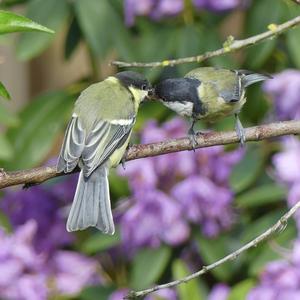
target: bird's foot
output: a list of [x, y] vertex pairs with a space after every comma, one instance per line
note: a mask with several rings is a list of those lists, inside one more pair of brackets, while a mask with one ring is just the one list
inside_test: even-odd
[[236, 130], [237, 135], [239, 138], [240, 143], [241, 147], [244, 147], [246, 142], [246, 139], [245, 130], [242, 125], [238, 117], [236, 116], [235, 130]]
[[129, 149], [132, 145], [130, 142], [127, 147], [121, 160], [121, 164], [123, 169], [126, 170], [126, 165], [125, 167], [126, 162], [126, 158], [128, 154], [129, 150]]
[[197, 137], [197, 133], [192, 129], [194, 128], [190, 128], [188, 132], [188, 136], [192, 145], [192, 148], [195, 153], [195, 150], [198, 144], [196, 137]]
[[4, 169], [5, 168], [0, 168], [0, 177], [6, 177], [7, 175], [7, 174]]

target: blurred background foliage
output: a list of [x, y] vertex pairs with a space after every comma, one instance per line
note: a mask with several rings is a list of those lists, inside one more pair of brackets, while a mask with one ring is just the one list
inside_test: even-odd
[[[66, 208], [72, 200], [76, 178], [57, 179], [26, 191], [12, 190], [2, 193], [0, 223], [9, 233], [1, 239], [18, 239], [18, 231], [27, 231], [29, 238], [24, 242], [34, 255], [43, 254], [48, 258], [30, 271], [35, 280], [46, 280], [35, 289], [31, 283], [32, 293], [21, 299], [120, 299], [127, 288], [140, 289], [181, 277], [222, 257], [256, 236], [277, 220], [288, 205], [300, 199], [299, 177], [286, 176], [287, 171], [294, 175], [292, 165], [300, 166], [300, 147], [296, 138], [292, 143], [280, 140], [264, 141], [260, 143], [248, 143], [245, 151], [230, 147], [225, 149], [174, 155], [175, 162], [182, 161], [183, 166], [193, 163], [199, 170], [186, 171], [181, 165], [176, 170], [177, 178], [167, 179], [165, 173], [156, 169], [163, 161], [146, 159], [132, 167], [128, 164], [129, 183], [115, 172], [111, 173], [110, 184], [115, 217], [121, 229], [112, 237], [90, 230], [72, 235], [66, 233], [64, 227]], [[55, 31], [57, 33], [24, 32], [13, 38], [16, 57], [22, 62], [36, 62], [54, 42], [58, 45], [61, 68], [77, 59], [76, 52], [80, 51], [85, 58], [85, 72], [71, 70], [78, 75], [75, 79], [71, 73], [53, 75], [64, 85], [51, 83], [52, 76], [45, 76], [51, 63], [44, 59], [42, 75], [38, 62], [31, 70], [33, 82], [41, 77], [46, 78], [41, 85], [29, 92], [31, 99], [17, 109], [10, 109], [4, 101], [0, 101], [0, 166], [7, 170], [26, 169], [52, 162], [59, 150], [66, 124], [71, 114], [74, 101], [85, 87], [118, 71], [108, 63], [113, 60], [149, 62], [195, 55], [220, 48], [228, 35], [240, 39], [263, 32], [272, 23], [279, 24], [300, 14], [300, 6], [289, 0], [218, 1], [214, 0], [200, 1], [64, 0], [3, 0], [0, 4], [1, 10], [21, 12], [32, 20]], [[268, 41], [235, 53], [211, 59], [201, 65], [245, 69], [279, 75], [275, 75], [274, 84], [266, 84], [263, 92], [259, 85], [248, 89], [248, 101], [241, 114], [242, 123], [249, 126], [279, 119], [291, 119], [300, 117], [300, 83], [299, 79], [300, 57], [300, 27]], [[170, 291], [146, 299], [231, 299], [260, 299], [264, 292], [300, 292], [299, 275], [294, 274], [288, 278], [299, 282], [291, 287], [277, 280], [265, 289], [264, 274], [276, 277], [268, 267], [270, 262], [289, 258], [293, 253], [293, 241], [298, 237], [297, 224], [290, 224], [282, 234], [271, 241], [257, 247], [241, 257], [214, 270], [208, 275], [180, 287], [174, 292]], [[134, 141], [150, 142], [165, 137], [184, 136], [186, 124], [174, 118], [173, 113], [156, 103], [147, 103], [141, 108], [136, 126]], [[139, 69], [154, 83], [163, 78], [181, 76], [198, 65], [194, 63], [163, 68]], [[196, 190], [195, 184], [185, 182], [195, 177], [216, 193], [193, 195], [183, 192], [182, 183]], [[148, 233], [154, 221], [148, 213], [156, 199], [163, 199], [158, 203], [162, 225], [160, 232]], [[227, 118], [213, 125], [198, 122], [198, 128], [213, 128], [217, 130], [229, 130], [233, 128], [233, 118]], [[0, 280], [0, 298], [19, 299], [15, 291]], [[92, 264], [85, 279], [80, 271], [76, 274], [68, 269], [74, 262], [74, 268], [81, 268], [79, 261], [84, 265]], [[185, 205], [200, 209], [197, 222], [194, 216], [182, 216]], [[24, 283], [28, 266], [15, 274], [12, 280]], [[172, 216], [162, 213], [164, 204], [169, 202], [174, 212]], [[140, 193], [147, 193], [149, 202], [138, 207]], [[0, 39], [2, 46], [11, 44], [10, 35]], [[147, 185], [149, 180], [165, 182], [165, 186]], [[172, 201], [164, 196], [176, 198], [175, 187], [183, 198]], [[5, 57], [1, 57], [1, 71], [6, 72]], [[220, 212], [213, 211], [211, 206], [220, 206]], [[209, 172], [201, 171], [209, 165], [213, 169]], [[14, 81], [8, 93], [14, 94]], [[284, 99], [283, 95], [293, 95], [293, 99]], [[7, 96], [4, 91], [0, 86], [0, 96]], [[51, 240], [60, 240], [65, 236], [63, 241], [51, 244]], [[295, 69], [288, 74], [282, 73], [287, 69]], [[79, 287], [73, 289], [68, 280]], [[291, 101], [289, 109], [283, 102]], [[194, 197], [197, 204], [188, 202]], [[56, 289], [49, 282], [56, 281]], [[217, 204], [224, 198], [225, 205]], [[223, 170], [227, 175], [220, 179]], [[185, 220], [176, 223], [177, 217]], [[147, 168], [154, 168], [153, 175]], [[239, 158], [228, 158], [232, 154]], [[290, 262], [292, 268], [297, 262]]]

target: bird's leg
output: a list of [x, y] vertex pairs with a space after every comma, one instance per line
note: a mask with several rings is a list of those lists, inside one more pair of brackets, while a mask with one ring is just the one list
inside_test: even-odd
[[193, 119], [192, 120], [191, 126], [188, 131], [189, 138], [192, 144], [193, 150], [194, 151], [195, 151], [195, 147], [199, 144], [198, 143], [196, 139], [196, 134], [194, 130], [194, 126], [196, 121], [197, 120]]
[[240, 141], [240, 145], [243, 147], [245, 144], [246, 140], [245, 131], [242, 125], [238, 116], [238, 114], [235, 114], [235, 128], [237, 135], [238, 136]]

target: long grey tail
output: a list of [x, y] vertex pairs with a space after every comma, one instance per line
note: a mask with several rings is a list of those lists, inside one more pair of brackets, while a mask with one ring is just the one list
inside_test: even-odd
[[68, 218], [67, 223], [67, 231], [71, 231], [82, 230], [88, 227], [96, 227], [104, 233], [113, 234], [115, 230], [112, 214], [110, 201], [108, 177], [108, 171], [106, 166], [100, 166], [87, 178], [84, 176], [82, 170], [80, 173], [74, 198]]

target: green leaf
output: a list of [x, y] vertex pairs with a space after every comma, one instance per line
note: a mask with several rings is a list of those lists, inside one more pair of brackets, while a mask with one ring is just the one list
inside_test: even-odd
[[65, 41], [64, 54], [65, 58], [68, 59], [69, 59], [74, 52], [78, 46], [81, 39], [81, 33], [78, 22], [77, 22], [76, 18], [74, 18], [68, 30], [67, 36]]
[[0, 96], [8, 100], [10, 100], [11, 96], [10, 98], [10, 95], [3, 84], [2, 83], [1, 81], [0, 83]]
[[297, 231], [296, 226], [292, 226], [292, 224], [288, 224], [288, 227], [282, 232], [278, 236], [274, 236], [272, 240], [272, 244], [266, 243], [259, 249], [254, 249], [253, 254], [251, 253], [247, 257], [249, 261], [249, 276], [258, 276], [264, 269], [266, 264], [274, 260], [282, 259], [282, 254], [275, 248], [277, 244], [277, 248], [284, 247], [285, 249], [289, 247], [292, 248], [292, 244], [297, 236]]
[[10, 232], [12, 231], [12, 227], [10, 223], [9, 217], [1, 211], [0, 212], [0, 227], [6, 231], [6, 232]]
[[113, 34], [112, 30], [114, 30], [115, 21], [117, 17], [115, 12], [112, 7], [110, 1], [106, 0], [77, 0], [75, 3], [75, 11], [79, 25], [86, 40], [95, 55], [100, 55], [102, 58], [106, 55], [112, 44]]
[[[201, 235], [197, 235], [196, 238], [197, 239], [199, 252], [203, 260], [205, 265], [208, 265], [222, 258], [232, 252], [232, 249], [230, 249], [230, 240], [228, 236], [224, 235], [218, 237], [213, 239], [210, 239]], [[230, 261], [216, 268], [211, 271], [218, 280], [226, 281], [230, 279], [234, 270], [232, 266], [234, 262]]]
[[[47, 26], [52, 28], [57, 32], [63, 23], [67, 18], [69, 12], [69, 8], [65, 0], [33, 0], [29, 2], [27, 14], [29, 18], [31, 18], [39, 22], [41, 22]], [[22, 60], [28, 60], [38, 55], [44, 51], [50, 44], [54, 38], [54, 35], [47, 35], [39, 33], [23, 33], [20, 37], [17, 46], [16, 50], [18, 58]]]
[[[202, 300], [206, 299], [205, 291], [204, 291], [200, 289], [199, 281], [198, 279], [194, 279], [186, 283], [177, 286], [178, 295], [180, 300]], [[179, 259], [178, 259], [173, 262], [172, 267], [173, 278], [176, 280], [185, 277], [191, 273], [183, 261]]]
[[270, 227], [275, 224], [275, 222], [279, 220], [280, 216], [284, 213], [280, 210], [276, 210], [276, 211], [271, 212], [256, 220], [250, 223], [245, 229], [242, 236], [242, 243], [246, 243], [262, 233]]
[[41, 95], [34, 101], [29, 104], [20, 114], [20, 124], [18, 127], [10, 129], [7, 134], [15, 152], [15, 156], [13, 160], [9, 162], [7, 168], [12, 169], [21, 169], [33, 167], [41, 162], [49, 152], [52, 147], [55, 138], [59, 131], [64, 127], [66, 116], [70, 111], [73, 105], [72, 97], [64, 91], [59, 91]]
[[18, 15], [11, 12], [7, 11], [0, 10], [0, 34], [10, 33], [15, 32], [32, 31], [36, 31], [49, 33], [53, 34], [55, 32], [54, 31], [35, 22], [23, 16]]
[[96, 300], [94, 299], [101, 300], [106, 300], [108, 299], [110, 294], [114, 291], [114, 289], [110, 287], [98, 286], [93, 286], [89, 287], [86, 287], [81, 291], [80, 296], [78, 299], [83, 300]]
[[12, 158], [13, 158], [13, 150], [11, 145], [7, 138], [4, 134], [0, 134], [0, 159], [3, 160], [8, 160]]
[[246, 279], [233, 286], [233, 287], [231, 290], [229, 295], [228, 296], [227, 300], [237, 300], [246, 299], [249, 292], [255, 285], [255, 280], [251, 279]]
[[292, 29], [287, 32], [287, 44], [289, 52], [293, 61], [297, 68], [300, 68], [300, 53], [299, 49], [300, 33], [300, 27], [295, 27], [297, 28]]
[[83, 243], [81, 250], [82, 251], [87, 254], [91, 255], [108, 249], [120, 243], [120, 236], [119, 232], [117, 232], [113, 235], [105, 235], [99, 232], [92, 235]]
[[258, 147], [253, 147], [249, 145], [243, 159], [234, 167], [232, 172], [230, 176], [230, 183], [235, 193], [239, 193], [251, 185], [257, 178], [257, 176], [261, 169], [263, 162], [263, 157], [261, 152]]
[[236, 202], [239, 207], [244, 208], [248, 208], [257, 207], [273, 203], [275, 203], [282, 200], [286, 196], [287, 192], [286, 188], [283, 187], [275, 184], [267, 184], [257, 187], [256, 187], [247, 192], [242, 194], [236, 198]]
[[[202, 30], [197, 26], [189, 25], [179, 29], [178, 35], [178, 40], [177, 44], [178, 46], [176, 50], [177, 51], [176, 56], [178, 58], [198, 55], [200, 53], [204, 52], [204, 44], [200, 41], [204, 40], [204, 35]], [[179, 71], [182, 76], [190, 70], [200, 65], [195, 63], [193, 64], [183, 64], [178, 66]]]
[[11, 112], [1, 103], [0, 104], [0, 124], [3, 124], [7, 126], [17, 126], [19, 123], [19, 119]]
[[[268, 30], [268, 25], [272, 23], [280, 23], [283, 10], [283, 5], [282, 1], [264, 0], [255, 0], [249, 12], [247, 20], [247, 35], [250, 36], [258, 34]], [[247, 50], [246, 62], [250, 69], [255, 69], [260, 68], [270, 56], [276, 45], [276, 41], [275, 39], [269, 40], [259, 44], [251, 47]]]
[[[206, 27], [204, 34], [205, 44], [206, 48], [205, 51], [212, 51], [218, 49], [222, 47], [222, 44], [221, 39], [218, 32], [210, 27]], [[230, 68], [232, 69], [236, 67], [236, 63], [235, 62], [230, 55], [230, 54], [226, 55], [219, 56], [209, 59], [210, 64], [217, 67], [221, 66], [225, 68]]]
[[143, 249], [138, 252], [135, 256], [132, 263], [132, 269], [130, 275], [130, 287], [134, 289], [142, 289], [148, 287], [152, 284], [156, 282], [160, 277], [164, 271], [169, 261], [171, 254], [171, 248], [164, 246], [159, 247], [161, 248], [155, 249]]

